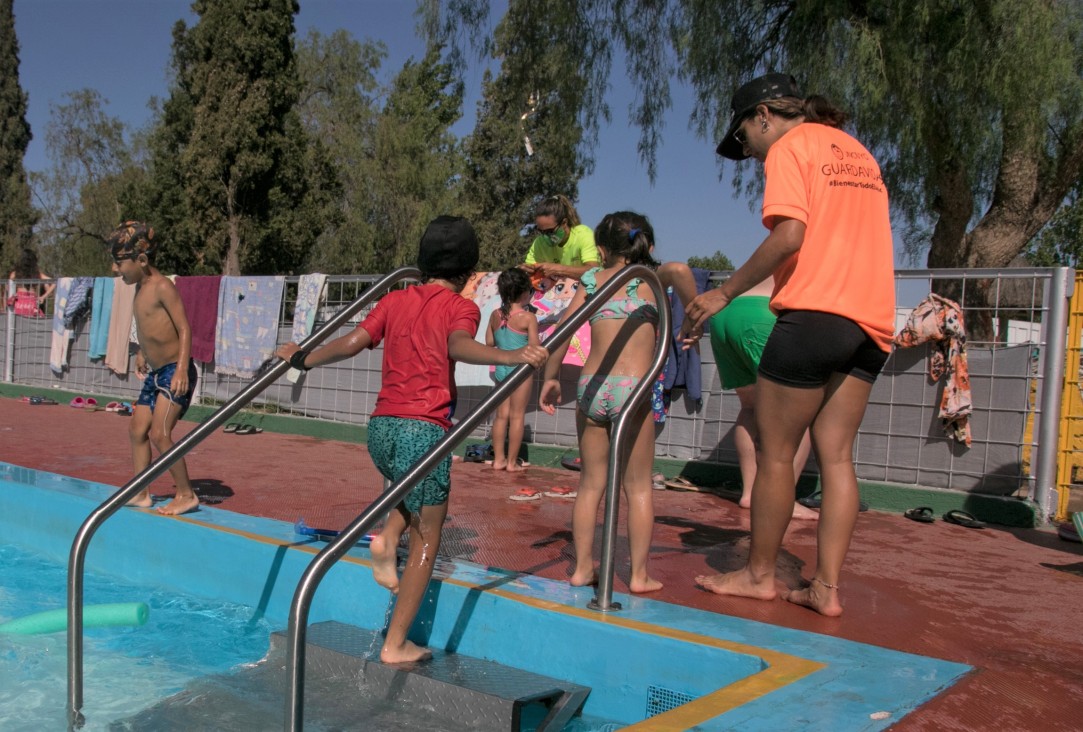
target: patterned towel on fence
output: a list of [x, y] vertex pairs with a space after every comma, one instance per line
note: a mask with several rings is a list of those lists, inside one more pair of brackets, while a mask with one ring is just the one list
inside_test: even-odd
[[208, 363], [214, 360], [221, 285], [221, 275], [213, 276], [192, 276], [178, 277], [175, 282], [191, 329], [191, 358], [202, 363]]
[[66, 328], [72, 329], [91, 312], [91, 294], [95, 278], [89, 277], [76, 277], [73, 282], [63, 312], [64, 324]]
[[243, 378], [252, 378], [265, 361], [271, 357], [277, 345], [278, 325], [284, 287], [284, 277], [245, 277], [223, 276], [220, 288], [220, 298], [216, 337], [215, 370], [218, 374], [234, 375]]
[[[319, 273], [303, 274], [299, 280], [293, 322], [291, 341], [299, 344], [310, 335], [315, 322], [320, 302], [323, 296], [327, 276]], [[302, 372], [291, 367], [287, 372], [286, 379], [292, 383], [296, 383], [300, 377]]]
[[134, 327], [133, 308], [135, 292], [135, 285], [125, 283], [118, 278], [114, 284], [105, 361], [106, 366], [119, 375], [125, 375], [129, 372], [130, 356], [130, 345], [133, 341], [131, 334]]
[[968, 417], [972, 412], [972, 398], [967, 365], [965, 321], [962, 309], [953, 301], [933, 293], [919, 303], [911, 313], [904, 327], [895, 337], [894, 342], [898, 347], [909, 347], [931, 342], [933, 348], [929, 361], [929, 377], [936, 383], [947, 375], [938, 412], [947, 434], [960, 442], [971, 445], [971, 431]]
[[73, 278], [66, 277], [56, 280], [55, 299], [55, 307], [52, 326], [52, 335], [50, 355], [50, 369], [57, 375], [61, 375], [67, 366], [69, 347], [72, 335], [72, 330], [64, 325], [64, 313], [73, 283]]
[[92, 297], [88, 351], [89, 359], [96, 360], [104, 357], [107, 350], [115, 277], [97, 277], [94, 282]]

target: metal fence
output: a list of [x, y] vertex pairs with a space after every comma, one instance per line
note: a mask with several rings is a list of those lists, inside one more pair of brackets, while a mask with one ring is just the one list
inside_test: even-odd
[[[912, 309], [933, 290], [963, 304], [969, 336], [967, 348], [973, 402], [971, 446], [963, 445], [944, 431], [938, 413], [944, 382], [932, 383], [926, 367], [934, 345], [895, 350], [876, 384], [855, 447], [855, 466], [861, 480], [1033, 499], [1041, 505], [1043, 517], [1052, 515], [1056, 504], [1058, 432], [1064, 371], [1068, 305], [1075, 273], [1067, 268], [990, 270], [901, 270], [896, 273], [897, 330]], [[74, 333], [66, 366], [59, 374], [49, 368], [53, 320], [18, 317], [10, 312], [0, 320], [7, 382], [95, 395], [108, 399], [132, 400], [142, 384], [131, 373], [119, 374], [88, 358], [86, 326]], [[266, 412], [366, 425], [380, 387], [380, 353], [367, 351], [353, 359], [309, 372], [293, 384], [283, 379], [263, 394], [252, 407]], [[658, 457], [737, 464], [732, 429], [739, 405], [734, 393], [722, 390], [710, 349], [702, 349], [702, 392], [696, 400], [683, 388], [674, 388], [668, 418], [657, 434]], [[575, 447], [575, 403], [571, 398], [553, 416], [543, 413], [532, 398], [527, 413], [527, 439], [529, 443]], [[219, 404], [240, 390], [247, 381], [215, 372], [213, 364], [197, 364], [201, 373], [194, 403]], [[317, 323], [353, 299], [376, 280], [376, 276], [331, 276]], [[279, 343], [290, 339], [298, 277], [288, 277], [279, 315]], [[465, 414], [487, 394], [492, 385], [470, 377], [459, 388], [458, 410]], [[561, 372], [566, 397], [574, 394], [577, 369], [566, 365]], [[717, 285], [729, 275], [715, 272], [710, 280]], [[475, 434], [483, 440], [489, 427], [486, 423]], [[1077, 351], [1070, 373], [1078, 373]]]

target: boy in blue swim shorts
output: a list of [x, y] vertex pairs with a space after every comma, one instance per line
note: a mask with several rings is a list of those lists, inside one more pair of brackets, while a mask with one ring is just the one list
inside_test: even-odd
[[[113, 261], [112, 270], [127, 284], [136, 285], [133, 311], [140, 348], [136, 358], [136, 375], [145, 382], [133, 411], [129, 434], [132, 447], [133, 465], [137, 475], [150, 465], [153, 447], [161, 454], [173, 447], [172, 430], [189, 406], [197, 374], [191, 359], [191, 331], [177, 288], [152, 264], [158, 246], [154, 229], [143, 222], [129, 220], [116, 229], [107, 239]], [[197, 510], [199, 502], [190, 482], [185, 461], [181, 458], [169, 468], [176, 486], [175, 498], [156, 509], [160, 513], [171, 516]], [[144, 490], [130, 501], [131, 506], [149, 508], [153, 502], [148, 490]]]
[[[454, 362], [484, 365], [544, 364], [549, 352], [538, 344], [505, 351], [475, 341], [481, 314], [476, 304], [460, 295], [478, 260], [478, 242], [472, 226], [465, 218], [442, 216], [429, 223], [420, 243], [417, 265], [423, 276], [421, 284], [386, 294], [355, 330], [309, 353], [293, 342], [281, 346], [275, 353], [300, 371], [350, 358], [364, 349], [383, 344], [382, 385], [368, 428], [368, 448], [375, 465], [389, 481], [398, 481], [447, 433], [455, 400]], [[431, 652], [407, 639], [431, 577], [447, 510], [451, 457], [434, 468], [389, 515], [382, 531], [370, 541], [374, 580], [398, 595], [379, 657], [386, 663], [415, 662], [431, 657]], [[409, 530], [409, 555], [400, 580], [397, 571], [397, 548], [402, 534]]]

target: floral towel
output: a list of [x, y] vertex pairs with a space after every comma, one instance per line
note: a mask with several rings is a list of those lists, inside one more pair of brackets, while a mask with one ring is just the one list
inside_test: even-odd
[[[320, 302], [323, 297], [327, 276], [319, 273], [303, 274], [299, 279], [297, 296], [294, 313], [291, 341], [300, 343], [310, 335], [318, 313]], [[302, 372], [292, 368], [287, 371], [287, 380], [295, 384], [300, 377]]]
[[248, 378], [253, 377], [265, 361], [271, 357], [277, 345], [278, 325], [284, 285], [284, 277], [245, 277], [223, 276], [220, 287], [220, 300], [216, 334], [215, 373]]
[[52, 336], [50, 356], [50, 369], [57, 375], [62, 374], [67, 365], [70, 342], [72, 337], [72, 330], [65, 325], [64, 314], [74, 278], [66, 277], [57, 280], [55, 292], [55, 307], [52, 328]]
[[940, 403], [939, 416], [948, 435], [970, 447], [972, 441], [969, 417], [972, 411], [972, 401], [966, 353], [966, 336], [963, 311], [959, 305], [953, 301], [933, 293], [924, 299], [911, 313], [904, 327], [895, 337], [894, 342], [898, 347], [909, 347], [927, 343], [933, 344], [933, 350], [929, 360], [929, 376], [935, 383], [947, 376]]

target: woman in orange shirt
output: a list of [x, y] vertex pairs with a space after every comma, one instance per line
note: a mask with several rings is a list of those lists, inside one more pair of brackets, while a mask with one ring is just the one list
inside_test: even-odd
[[821, 471], [822, 502], [817, 545], [817, 565], [808, 586], [787, 592], [785, 598], [829, 616], [840, 616], [839, 576], [859, 512], [859, 494], [852, 456], [853, 445], [873, 384], [888, 356], [894, 325], [894, 265], [887, 193], [876, 160], [858, 141], [840, 129], [848, 117], [821, 96], [801, 97], [792, 76], [772, 73], [745, 83], [733, 97], [731, 125], [716, 152], [734, 161], [752, 157], [764, 164], [766, 179], [761, 220], [770, 233], [745, 264], [723, 286], [697, 297], [686, 310], [686, 348], [701, 337], [704, 322], [750, 288], [773, 274], [776, 281], [770, 304], [778, 318], [765, 347], [758, 371], [756, 416], [761, 442], [761, 458], [752, 493], [751, 548], [746, 567], [731, 573], [696, 577], [697, 584], [715, 593], [769, 600], [776, 598], [775, 573], [777, 555], [791, 516], [795, 490], [793, 459], [805, 430], [810, 428], [814, 452]]

